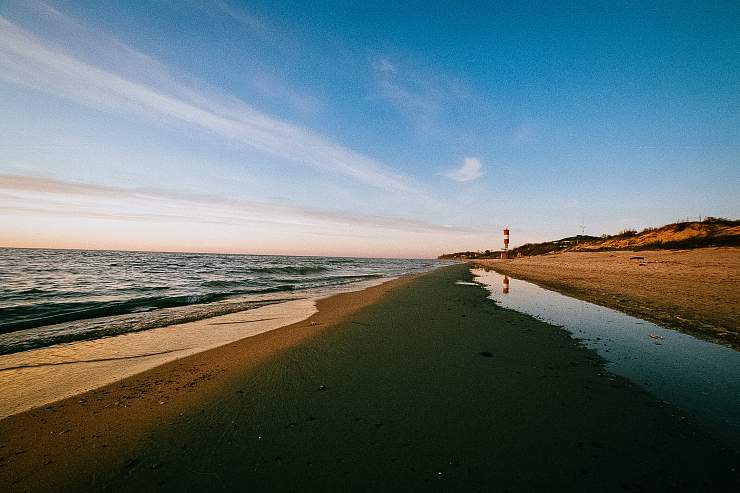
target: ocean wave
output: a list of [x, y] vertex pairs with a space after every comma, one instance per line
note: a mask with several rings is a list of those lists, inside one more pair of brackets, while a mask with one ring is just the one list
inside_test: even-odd
[[0, 294], [0, 301], [5, 302], [17, 300], [34, 300], [52, 298], [72, 298], [98, 296], [102, 294], [137, 293], [155, 291], [164, 291], [172, 288], [165, 286], [137, 286], [135, 287], [127, 287], [104, 290], [90, 291], [71, 291], [35, 288], [15, 291], [5, 290]]
[[343, 275], [327, 276], [326, 279], [360, 279], [377, 278], [381, 278], [385, 276], [383, 274], [373, 273], [367, 274], [353, 274]]
[[76, 319], [67, 324], [61, 323], [56, 325], [36, 327], [32, 329], [20, 331], [25, 337], [13, 337], [14, 333], [0, 335], [0, 355], [15, 353], [62, 343], [85, 340], [91, 340], [107, 337], [196, 321], [289, 300], [281, 297], [268, 300], [256, 301], [245, 301], [232, 303], [200, 306], [199, 305], [175, 307], [145, 314], [152, 317], [142, 319], [141, 314], [131, 313], [126, 316], [109, 316], [96, 319], [88, 325], [81, 325], [85, 320]]
[[251, 267], [245, 270], [249, 272], [265, 274], [293, 274], [298, 275], [315, 274], [329, 271], [330, 269], [324, 266], [267, 266], [263, 267]]
[[261, 283], [253, 278], [243, 278], [245, 279], [225, 280], [216, 280], [204, 281], [201, 286], [209, 288], [226, 288], [243, 286], [249, 284]]
[[53, 293], [53, 291], [51, 291], [35, 288], [31, 288], [33, 289], [29, 289], [16, 292], [15, 294], [22, 295], [36, 294], [40, 294]]
[[[328, 292], [353, 283], [429, 269], [436, 262], [414, 260], [198, 254], [0, 249], [0, 353], [5, 352], [3, 346], [12, 340], [14, 347], [46, 345], [69, 339], [92, 338], [185, 320], [210, 316], [243, 303], [276, 298], [272, 293], [283, 292], [292, 299], [301, 292]], [[41, 343], [38, 334], [45, 334]]]
[[290, 291], [296, 288], [291, 284], [277, 284], [279, 285], [206, 293], [190, 294], [174, 296], [158, 296], [140, 297], [122, 301], [61, 303], [46, 303], [0, 309], [0, 319], [4, 320], [0, 325], [0, 333], [4, 333], [66, 322], [155, 310], [159, 309], [218, 302], [235, 296]]
[[46, 303], [29, 306], [22, 306], [0, 310], [0, 315], [5, 321], [0, 323], [0, 333], [4, 333], [47, 325], [62, 323], [71, 321], [126, 314], [135, 311], [140, 311], [144, 308], [152, 310], [157, 309], [213, 302], [226, 297], [220, 293], [214, 294], [173, 296], [169, 297], [143, 297], [122, 301], [62, 303]]

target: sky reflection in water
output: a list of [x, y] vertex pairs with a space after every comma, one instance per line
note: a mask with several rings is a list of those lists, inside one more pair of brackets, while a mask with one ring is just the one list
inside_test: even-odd
[[740, 446], [740, 353], [730, 348], [701, 340], [686, 334], [670, 330], [614, 310], [569, 297], [524, 281], [481, 269], [474, 269], [476, 280], [486, 286], [491, 293], [490, 297], [501, 306], [531, 315], [553, 325], [561, 326], [606, 360], [609, 371], [627, 378], [646, 389], [660, 399], [665, 400], [694, 415], [703, 423], [726, 438], [736, 446]]

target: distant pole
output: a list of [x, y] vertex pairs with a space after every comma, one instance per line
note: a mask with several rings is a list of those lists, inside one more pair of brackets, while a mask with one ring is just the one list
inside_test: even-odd
[[503, 232], [503, 245], [504, 243], [503, 249], [501, 253], [501, 258], [503, 259], [507, 258], [508, 249], [510, 237], [509, 236], [509, 229], [504, 227]]

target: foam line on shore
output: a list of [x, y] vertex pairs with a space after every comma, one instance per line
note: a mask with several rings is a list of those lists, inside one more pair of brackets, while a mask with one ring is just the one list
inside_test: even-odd
[[0, 387], [6, 391], [0, 401], [0, 419], [94, 390], [176, 360], [266, 332], [301, 322], [318, 312], [315, 302], [337, 294], [364, 290], [397, 279], [392, 277], [370, 279], [346, 286], [343, 291], [314, 289], [306, 292], [310, 297], [271, 304], [260, 307], [184, 323], [97, 339], [71, 342], [0, 356]]
[[0, 401], [0, 419], [95, 389], [177, 359], [305, 320], [317, 311], [314, 299], [299, 299], [187, 323], [94, 340], [73, 342], [0, 356], [0, 388], [4, 388], [3, 397]]

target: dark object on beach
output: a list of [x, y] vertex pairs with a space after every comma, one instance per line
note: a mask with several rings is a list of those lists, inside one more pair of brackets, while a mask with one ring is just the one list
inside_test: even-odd
[[490, 352], [486, 351], [483, 351], [479, 353], [481, 356], [488, 358], [490, 358], [494, 355]]
[[644, 260], [644, 257], [642, 256], [634, 256], [630, 257], [630, 260]]

